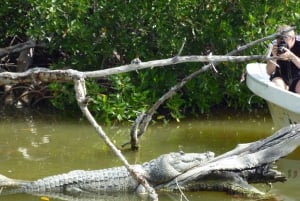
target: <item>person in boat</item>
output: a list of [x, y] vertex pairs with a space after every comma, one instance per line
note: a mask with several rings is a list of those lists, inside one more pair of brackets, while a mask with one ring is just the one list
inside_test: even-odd
[[300, 37], [296, 36], [296, 34], [292, 27], [288, 25], [283, 25], [278, 27], [277, 32], [282, 33], [276, 40], [272, 42], [273, 46], [272, 51], [272, 56], [278, 56], [278, 59], [269, 60], [267, 64], [267, 72], [270, 76], [270, 80], [274, 83], [279, 87], [296, 93], [300, 93]]

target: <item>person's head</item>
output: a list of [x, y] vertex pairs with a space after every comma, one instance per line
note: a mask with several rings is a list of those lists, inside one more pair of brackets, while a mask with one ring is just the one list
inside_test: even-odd
[[281, 33], [281, 35], [277, 40], [278, 42], [283, 39], [288, 46], [289, 50], [290, 49], [294, 46], [295, 42], [295, 39], [296, 35], [294, 30], [291, 26], [287, 25], [282, 25], [278, 27], [277, 30], [278, 33]]

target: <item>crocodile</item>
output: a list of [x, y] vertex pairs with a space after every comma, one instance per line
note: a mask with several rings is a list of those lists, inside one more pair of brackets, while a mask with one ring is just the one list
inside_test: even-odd
[[[121, 166], [122, 167], [116, 167], [98, 170], [74, 170], [67, 173], [47, 177], [33, 181], [27, 181], [12, 179], [0, 174], [0, 182], [1, 194], [9, 194], [22, 193], [35, 194], [60, 193], [72, 195], [79, 195], [82, 193], [96, 193], [133, 192], [142, 193], [146, 190], [133, 178], [125, 167]], [[132, 165], [133, 168], [137, 173], [142, 175], [148, 181], [150, 185], [155, 186], [169, 181], [192, 168], [206, 163], [214, 158], [214, 153], [209, 151], [204, 153], [195, 153], [173, 152], [159, 156], [159, 157], [148, 162], [146, 162], [141, 165]]]

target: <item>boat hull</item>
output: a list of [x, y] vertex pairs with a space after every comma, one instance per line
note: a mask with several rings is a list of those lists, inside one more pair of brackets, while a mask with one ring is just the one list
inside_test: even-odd
[[287, 126], [291, 124], [295, 124], [300, 123], [300, 114], [294, 113], [296, 112], [289, 111], [277, 105], [267, 101], [268, 107], [273, 121], [276, 128], [279, 129], [283, 127]]
[[267, 101], [268, 107], [274, 123], [275, 128], [279, 129], [280, 128], [291, 124], [300, 123], [300, 95], [286, 90], [281, 89], [277, 87], [269, 80], [269, 76], [266, 71], [266, 64], [262, 63], [251, 63], [246, 66], [247, 72], [247, 77], [246, 82], [249, 89], [254, 93], [260, 97]]

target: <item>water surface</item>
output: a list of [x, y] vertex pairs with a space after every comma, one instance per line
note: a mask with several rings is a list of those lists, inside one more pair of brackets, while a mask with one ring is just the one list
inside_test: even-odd
[[[12, 178], [26, 180], [35, 180], [42, 177], [66, 172], [77, 169], [102, 169], [122, 165], [120, 162], [102, 141], [91, 126], [85, 120], [66, 120], [59, 118], [28, 114], [20, 118], [1, 118], [0, 127], [1, 142], [0, 147], [0, 173]], [[151, 124], [141, 141], [139, 152], [122, 151], [130, 163], [141, 163], [157, 157], [162, 154], [181, 150], [185, 152], [205, 152], [209, 150], [214, 152], [218, 155], [230, 150], [240, 143], [248, 143], [268, 136], [274, 133], [273, 124], [268, 114], [257, 114], [241, 115], [229, 114], [196, 120], [188, 120], [166, 124], [159, 123]], [[298, 170], [300, 172], [299, 151], [297, 150], [286, 158], [278, 161], [278, 169], [288, 174], [288, 181], [282, 184], [274, 184], [271, 192], [276, 194], [280, 198], [286, 200], [298, 200], [300, 193], [297, 189], [299, 185]], [[103, 128], [107, 134], [118, 147], [129, 140], [130, 125], [115, 125]], [[190, 201], [203, 200], [209, 201], [226, 200], [239, 200], [241, 199], [221, 192], [196, 192], [185, 194]], [[0, 200], [19, 201], [40, 200], [39, 197], [28, 195], [12, 195], [10, 196], [0, 196]], [[176, 200], [182, 200], [179, 194], [173, 193], [159, 193], [159, 200], [163, 201]], [[140, 200], [142, 199], [128, 196], [115, 197], [115, 200]], [[259, 185], [260, 190], [268, 190], [269, 186]], [[108, 200], [105, 198], [89, 198], [89, 200]], [[61, 200], [52, 198], [49, 200]]]

